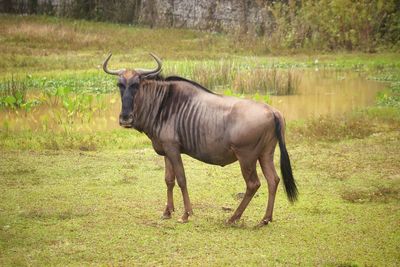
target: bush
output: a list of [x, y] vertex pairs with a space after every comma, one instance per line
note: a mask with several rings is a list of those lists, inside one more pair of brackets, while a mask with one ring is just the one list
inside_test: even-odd
[[277, 1], [272, 4], [270, 9], [275, 20], [271, 36], [266, 36], [268, 42], [272, 48], [280, 48], [282, 47], [291, 49], [308, 48], [327, 50], [336, 50], [340, 49], [353, 50], [360, 50], [368, 52], [374, 52], [378, 46], [388, 46], [396, 48], [399, 44], [400, 32], [400, 11], [398, 1], [392, 0], [361, 0], [357, 1], [339, 0], [290, 0], [282, 2]]

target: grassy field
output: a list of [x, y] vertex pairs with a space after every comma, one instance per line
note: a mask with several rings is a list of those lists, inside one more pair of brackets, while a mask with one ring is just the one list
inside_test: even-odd
[[[0, 15], [0, 115], [3, 122], [0, 127], [0, 266], [87, 265], [175, 265], [348, 266], [397, 266], [400, 259], [400, 80], [400, 54], [325, 54], [277, 55], [265, 54], [261, 39], [239, 41], [239, 37], [174, 29], [152, 29], [45, 17]], [[228, 227], [223, 223], [233, 213], [221, 207], [235, 209], [245, 185], [237, 163], [222, 168], [208, 165], [184, 156], [189, 191], [195, 213], [188, 224], [177, 223], [183, 209], [179, 187], [175, 189], [176, 212], [171, 220], [160, 220], [166, 199], [163, 159], [154, 153], [146, 136], [126, 129], [110, 130], [93, 130], [77, 127], [76, 122], [91, 124], [92, 108], [101, 113], [105, 98], [115, 87], [114, 79], [103, 74], [98, 67], [109, 50], [114, 51], [111, 67], [151, 67], [154, 63], [148, 58], [147, 51], [153, 51], [165, 60], [165, 73], [176, 73], [196, 80], [214, 89], [222, 84], [234, 89], [238, 74], [248, 77], [257, 68], [275, 69], [283, 71], [299, 68], [321, 68], [346, 69], [366, 73], [369, 78], [387, 82], [388, 88], [377, 96], [377, 105], [337, 117], [325, 117], [288, 123], [287, 145], [300, 193], [300, 200], [292, 206], [286, 199], [282, 185], [279, 186], [273, 224], [260, 228], [254, 227], [263, 216], [266, 204], [267, 190], [265, 180], [238, 225]], [[36, 108], [54, 102], [63, 107], [59, 113], [40, 117], [39, 128], [31, 128], [29, 113]], [[12, 75], [17, 87], [26, 87], [27, 95], [21, 102], [12, 102], [6, 93]]]
[[[165, 60], [168, 72], [177, 64], [185, 65], [189, 62], [199, 60], [203, 63], [207, 60], [217, 61], [226, 60], [240, 60], [234, 63], [256, 64], [275, 64], [281, 67], [305, 67], [314, 66], [316, 58], [320, 67], [364, 68], [400, 67], [400, 55], [396, 53], [376, 54], [350, 53], [344, 54], [319, 54], [314, 51], [307, 53], [290, 55], [274, 54], [266, 54], [264, 41], [255, 37], [232, 36], [181, 29], [154, 29], [79, 20], [70, 20], [50, 17], [34, 16], [13, 16], [0, 14], [0, 27], [1, 41], [0, 68], [8, 72], [37, 73], [42, 75], [51, 74], [57, 75], [61, 71], [72, 71], [79, 74], [83, 71], [95, 72], [110, 50], [115, 54], [112, 61], [112, 66], [119, 65], [126, 67], [144, 67], [153, 66], [153, 60], [148, 56], [148, 52], [153, 52]], [[0, 77], [7, 73], [2, 72]]]
[[300, 193], [300, 200], [294, 205], [289, 204], [280, 186], [275, 211], [275, 221], [266, 227], [259, 229], [253, 228], [263, 216], [267, 193], [265, 181], [237, 226], [228, 228], [224, 223], [231, 213], [222, 210], [222, 206], [234, 209], [238, 204], [237, 194], [246, 189], [237, 164], [223, 168], [206, 165], [185, 157], [189, 189], [195, 213], [188, 224], [179, 224], [177, 220], [183, 210], [179, 189], [175, 189], [176, 213], [172, 219], [165, 221], [160, 218], [166, 198], [163, 176], [163, 159], [155, 154], [150, 147], [139, 149], [119, 149], [89, 152], [74, 150], [51, 151], [11, 150], [2, 150], [0, 180], [0, 245], [1, 249], [0, 262], [2, 266], [19, 265], [80, 265], [99, 264], [122, 265], [261, 265], [384, 266], [398, 265], [400, 237], [399, 223], [400, 217], [399, 203], [400, 185], [399, 166], [400, 134], [398, 130], [370, 135], [362, 139], [353, 139], [337, 142], [293, 142], [288, 144]]

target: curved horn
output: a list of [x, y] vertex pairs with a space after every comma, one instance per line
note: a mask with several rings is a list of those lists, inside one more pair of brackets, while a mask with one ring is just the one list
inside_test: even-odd
[[109, 70], [107, 66], [108, 64], [108, 62], [112, 55], [112, 53], [110, 53], [108, 57], [105, 60], [103, 64], [103, 68], [104, 72], [105, 72], [112, 75], [121, 75], [125, 70], [126, 69], [114, 70]]
[[149, 53], [155, 60], [156, 61], [158, 65], [156, 69], [152, 70], [141, 69], [137, 69], [136, 72], [145, 77], [156, 75], [160, 73], [161, 71], [162, 66], [162, 62], [157, 56], [152, 53]]

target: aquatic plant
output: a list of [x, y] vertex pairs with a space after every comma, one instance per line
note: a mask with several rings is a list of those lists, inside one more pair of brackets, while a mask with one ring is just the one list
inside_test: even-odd
[[26, 96], [28, 88], [26, 83], [22, 80], [16, 80], [13, 76], [9, 79], [7, 79], [0, 84], [0, 108], [18, 109], [22, 109], [28, 112], [33, 107], [41, 103], [38, 99], [28, 100]]
[[395, 107], [400, 108], [400, 82], [393, 82], [390, 87], [386, 90], [378, 93], [377, 100], [378, 105], [391, 107]]

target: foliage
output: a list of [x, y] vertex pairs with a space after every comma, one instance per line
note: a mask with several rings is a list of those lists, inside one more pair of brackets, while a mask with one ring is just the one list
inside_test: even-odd
[[25, 110], [25, 111], [29, 112], [32, 108], [40, 103], [39, 99], [27, 100], [26, 94], [28, 87], [26, 83], [23, 81], [16, 80], [13, 76], [11, 79], [6, 80], [0, 83], [0, 108], [19, 109]]
[[390, 84], [387, 89], [379, 93], [377, 97], [377, 101], [380, 106], [392, 107], [400, 109], [400, 72], [396, 69], [390, 69], [385, 71], [381, 71], [375, 75], [370, 77], [370, 79], [387, 82], [391, 83]]
[[104, 110], [106, 107], [104, 100], [104, 95], [84, 93], [83, 92], [71, 94], [72, 89], [68, 87], [59, 87], [55, 90], [45, 90], [44, 93], [45, 97], [44, 98], [47, 102], [53, 106], [60, 106], [63, 108], [60, 110], [56, 110], [55, 112], [57, 120], [61, 125], [66, 123], [69, 124], [73, 124], [77, 118], [82, 122], [90, 122], [96, 112]]
[[337, 50], [343, 49], [375, 52], [378, 47], [390, 47], [399, 48], [400, 26], [400, 11], [396, 0], [365, 0], [359, 1], [337, 0], [291, 0], [287, 1], [277, 1], [272, 4], [271, 10], [275, 19], [275, 26], [271, 36], [265, 36], [273, 49], [286, 48], [290, 49]]
[[44, 90], [51, 93], [56, 94], [56, 91], [60, 88], [67, 88], [68, 93], [73, 93], [82, 94], [86, 93], [99, 94], [111, 93], [115, 85], [115, 81], [112, 77], [108, 76], [103, 73], [79, 73], [81, 74], [73, 73], [75, 74], [49, 75], [51, 76], [44, 75], [36, 76], [28, 75], [24, 82], [26, 87], [27, 87], [31, 90]]
[[[39, 14], [56, 15], [79, 19], [85, 19], [123, 23], [137, 23], [140, 14], [138, 13], [141, 2], [140, 0], [111, 1], [105, 0], [81, 0], [57, 1], [19, 0], [10, 1], [5, 0], [1, 7], [0, 5], [0, 12], [16, 13], [23, 14]], [[52, 4], [60, 5], [57, 7]]]
[[400, 109], [400, 81], [397, 81], [399, 82], [392, 83], [392, 85], [386, 90], [378, 94], [378, 104], [384, 106], [395, 107], [399, 109]]
[[[88, 81], [82, 80], [78, 81], [70, 79], [48, 79], [45, 77], [38, 79], [29, 76], [25, 79], [17, 80], [13, 78], [0, 83], [0, 107], [11, 109], [21, 109], [27, 112], [40, 105], [45, 105], [48, 107], [61, 107], [61, 109], [55, 109], [52, 113], [52, 119], [56, 119], [59, 124], [72, 124], [78, 120], [82, 122], [90, 122], [95, 113], [102, 111], [106, 108], [105, 95], [99, 94], [105, 92], [111, 88], [111, 86], [105, 87], [96, 87], [100, 84], [103, 84], [104, 80], [100, 79], [100, 81], [92, 78]], [[28, 89], [34, 95], [28, 99], [27, 94]], [[86, 87], [80, 88], [81, 85], [86, 85]], [[38, 93], [34, 94], [35, 89]]]

